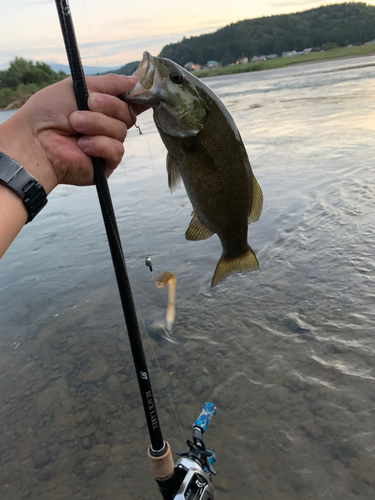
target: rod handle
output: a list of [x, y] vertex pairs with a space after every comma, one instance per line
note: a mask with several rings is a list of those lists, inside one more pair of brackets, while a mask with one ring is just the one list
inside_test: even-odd
[[203, 406], [200, 414], [196, 421], [195, 420], [194, 426], [200, 427], [202, 431], [202, 435], [205, 432], [212, 417], [217, 414], [217, 409], [215, 405], [211, 403], [207, 402], [203, 404]]
[[157, 480], [165, 480], [172, 476], [174, 469], [174, 463], [172, 454], [170, 446], [168, 442], [164, 442], [165, 446], [165, 450], [162, 456], [155, 456], [150, 448], [148, 450], [148, 455], [152, 473], [153, 477]]

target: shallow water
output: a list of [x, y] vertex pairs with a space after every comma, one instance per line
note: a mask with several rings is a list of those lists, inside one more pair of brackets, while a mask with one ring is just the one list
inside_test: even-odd
[[[266, 201], [260, 221], [249, 227], [249, 241], [261, 263], [259, 272], [233, 276], [214, 289], [208, 287], [222, 248], [216, 236], [203, 242], [186, 242], [184, 236], [192, 209], [183, 187], [170, 196], [165, 171], [165, 152], [149, 112], [138, 117], [143, 134], [130, 130], [123, 164], [109, 180], [147, 352], [163, 433], [175, 452], [183, 450], [193, 422], [206, 399], [218, 405], [218, 413], [206, 434], [206, 443], [216, 454], [215, 499], [228, 500], [374, 499], [375, 491], [375, 433], [373, 421], [375, 409], [375, 307], [375, 163], [375, 56], [205, 80], [223, 100], [238, 125]], [[20, 234], [0, 264], [0, 451], [0, 484], [4, 500], [38, 499], [143, 500], [159, 497], [145, 459], [148, 440], [108, 248], [94, 188], [60, 187], [52, 194], [47, 208]], [[166, 269], [177, 275], [177, 313], [172, 345], [152, 330], [148, 339], [145, 327], [164, 320], [167, 291], [155, 288], [155, 278]], [[152, 256], [154, 272], [150, 273], [144, 262], [146, 254]]]

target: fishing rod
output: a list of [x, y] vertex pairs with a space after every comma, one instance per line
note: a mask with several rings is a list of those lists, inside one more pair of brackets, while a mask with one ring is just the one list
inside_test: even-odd
[[[217, 413], [216, 407], [210, 403], [205, 403], [200, 414], [193, 427], [193, 442], [187, 441], [189, 450], [179, 454], [183, 457], [174, 464], [170, 446], [163, 438], [157, 413], [139, 327], [119, 233], [111, 197], [105, 172], [103, 159], [92, 157], [94, 178], [113, 263], [129, 339], [151, 443], [148, 453], [152, 472], [164, 500], [213, 500], [212, 476], [215, 472], [212, 465], [216, 459], [213, 453], [205, 448], [202, 437], [212, 416]], [[88, 91], [68, 0], [55, 0], [73, 83], [78, 110], [88, 111]]]

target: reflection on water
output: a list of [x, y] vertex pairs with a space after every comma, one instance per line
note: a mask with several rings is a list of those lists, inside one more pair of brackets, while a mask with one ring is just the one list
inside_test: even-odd
[[[129, 132], [124, 161], [110, 182], [149, 361], [163, 432], [175, 451], [181, 451], [202, 403], [211, 399], [220, 409], [207, 434], [207, 444], [217, 455], [216, 499], [223, 500], [373, 499], [375, 493], [374, 370], [375, 200], [375, 126], [374, 57], [328, 63], [206, 80], [222, 98], [238, 124], [256, 176], [264, 191], [265, 203], [261, 220], [249, 228], [249, 238], [261, 264], [260, 272], [233, 276], [211, 291], [210, 280], [221, 250], [217, 237], [199, 243], [183, 240], [192, 209], [183, 189], [169, 195], [165, 170], [165, 153], [149, 112], [138, 118], [144, 136]], [[0, 301], [1, 326], [0, 347], [0, 482], [3, 499], [146, 500], [159, 497], [145, 461], [148, 440], [111, 263], [94, 188], [81, 189], [63, 186], [54, 191], [47, 208], [25, 229], [1, 262]], [[174, 345], [152, 331], [148, 339], [145, 327], [164, 320], [167, 290], [156, 290], [154, 279], [164, 270], [172, 270], [178, 278]], [[146, 254], [153, 258], [153, 274], [144, 264]]]

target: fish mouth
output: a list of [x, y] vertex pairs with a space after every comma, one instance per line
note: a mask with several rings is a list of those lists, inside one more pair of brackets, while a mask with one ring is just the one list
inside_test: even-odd
[[143, 104], [152, 107], [156, 101], [155, 96], [160, 78], [157, 69], [157, 58], [153, 56], [146, 50], [143, 54], [143, 58], [133, 75], [137, 77], [138, 81], [135, 86], [127, 91], [122, 97], [125, 102], [137, 104]]
[[142, 60], [139, 65], [135, 72], [134, 71], [133, 76], [137, 76], [140, 81], [144, 76], [148, 75], [151, 75], [155, 68], [155, 57], [152, 56], [148, 51], [144, 51]]

